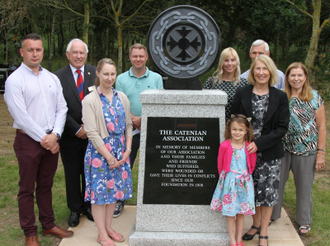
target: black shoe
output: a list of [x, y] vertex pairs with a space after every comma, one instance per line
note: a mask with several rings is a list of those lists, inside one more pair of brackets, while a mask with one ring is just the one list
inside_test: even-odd
[[120, 216], [121, 213], [124, 208], [124, 201], [117, 201], [115, 209], [113, 216], [115, 218], [119, 216]]
[[73, 212], [71, 211], [68, 221], [69, 226], [71, 227], [75, 227], [79, 225], [79, 221], [80, 213]]
[[91, 208], [88, 208], [82, 213], [87, 216], [88, 220], [95, 222], [94, 221], [92, 213]]
[[246, 233], [243, 235], [242, 239], [246, 241], [252, 240], [255, 235], [260, 233], [261, 225], [260, 227], [256, 227], [252, 225], [251, 228], [252, 229], [254, 229], [258, 231], [254, 234], [253, 235]]
[[259, 246], [263, 246], [261, 245], [260, 244], [260, 239], [266, 239], [267, 241], [267, 246], [268, 246], [268, 236], [260, 236], [259, 234]]

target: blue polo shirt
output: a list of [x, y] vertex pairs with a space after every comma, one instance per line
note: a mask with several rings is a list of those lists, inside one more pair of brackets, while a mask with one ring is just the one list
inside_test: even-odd
[[130, 110], [133, 115], [137, 116], [141, 116], [142, 109], [142, 105], [140, 101], [140, 93], [146, 90], [151, 89], [163, 89], [163, 83], [161, 75], [149, 70], [146, 66], [146, 71], [144, 75], [138, 78], [134, 75], [132, 71], [132, 66], [129, 70], [124, 73], [120, 74], [117, 78], [116, 83], [116, 90], [121, 91], [127, 96], [130, 102]]

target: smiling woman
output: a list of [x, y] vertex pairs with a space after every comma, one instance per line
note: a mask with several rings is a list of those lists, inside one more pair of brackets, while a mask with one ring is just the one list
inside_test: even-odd
[[281, 140], [288, 128], [289, 118], [289, 109], [287, 95], [283, 92], [273, 87], [278, 81], [278, 76], [275, 64], [269, 56], [265, 55], [260, 55], [253, 61], [248, 78], [250, 85], [246, 87], [238, 89], [234, 98], [231, 110], [233, 114], [243, 114], [248, 117], [252, 117], [252, 123], [254, 131], [255, 140], [246, 148], [249, 153], [257, 153], [257, 161], [255, 170], [253, 174], [255, 194], [256, 209], [256, 213], [253, 217], [253, 224], [251, 228], [243, 237], [244, 240], [252, 240], [255, 234], [260, 234], [259, 239], [259, 245], [268, 245], [267, 241], [268, 239], [267, 232], [269, 223], [274, 205], [278, 202], [278, 194], [279, 190], [281, 158], [284, 156], [283, 146]]
[[112, 241], [121, 242], [125, 240], [120, 233], [115, 232], [111, 227], [112, 220], [117, 200], [124, 200], [132, 197], [132, 178], [129, 157], [131, 152], [132, 136], [132, 125], [129, 102], [124, 93], [115, 90], [112, 86], [115, 82], [116, 78], [116, 69], [115, 64], [110, 58], [103, 58], [98, 63], [96, 70], [97, 77], [95, 82], [96, 88], [83, 99], [83, 120], [85, 129], [89, 140], [84, 161], [86, 185], [85, 197], [85, 201], [90, 201], [92, 205], [93, 218], [98, 229], [98, 237], [97, 241], [101, 244], [111, 246], [116, 244]]
[[218, 69], [214, 72], [213, 76], [207, 79], [204, 86], [204, 89], [216, 89], [223, 90], [227, 95], [227, 103], [225, 107], [226, 115], [226, 120], [228, 120], [230, 116], [231, 106], [237, 88], [247, 86], [248, 84], [247, 80], [243, 78], [240, 78], [241, 71], [240, 68], [240, 62], [238, 54], [232, 47], [228, 47], [222, 51], [219, 61]]
[[279, 198], [279, 202], [274, 208], [272, 219], [276, 220], [281, 217], [281, 208], [283, 200], [284, 188], [289, 176], [290, 170], [292, 170], [296, 188], [296, 221], [300, 226], [298, 234], [303, 235], [307, 234], [311, 230], [312, 210], [312, 194], [315, 171], [321, 171], [325, 165], [326, 126], [324, 103], [319, 93], [311, 88], [307, 68], [301, 63], [296, 62], [290, 65], [286, 71], [285, 80], [285, 91], [289, 97], [291, 117], [288, 130], [283, 139], [285, 150], [285, 156], [282, 160]]

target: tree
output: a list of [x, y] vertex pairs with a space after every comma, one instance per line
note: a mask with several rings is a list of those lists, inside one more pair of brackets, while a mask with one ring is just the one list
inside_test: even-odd
[[90, 1], [88, 0], [83, 0], [83, 12], [78, 12], [81, 11], [79, 8], [80, 5], [73, 1], [73, 5], [72, 3], [70, 6], [68, 1], [53, 0], [42, 0], [41, 3], [45, 5], [50, 6], [56, 9], [63, 10], [68, 10], [75, 14], [76, 15], [83, 18], [83, 36], [82, 40], [87, 44], [88, 44], [89, 24], [90, 26], [89, 20], [90, 22]]
[[310, 40], [310, 44], [307, 56], [305, 60], [305, 65], [310, 68], [314, 66], [314, 62], [317, 55], [317, 52], [320, 35], [324, 28], [327, 24], [330, 24], [330, 17], [324, 20], [320, 26], [321, 20], [321, 10], [322, 0], [311, 0], [311, 2], [313, 9], [313, 13], [311, 14], [296, 4], [289, 0], [285, 0], [295, 6], [298, 10], [310, 17], [311, 17], [313, 21], [312, 30], [312, 34]]

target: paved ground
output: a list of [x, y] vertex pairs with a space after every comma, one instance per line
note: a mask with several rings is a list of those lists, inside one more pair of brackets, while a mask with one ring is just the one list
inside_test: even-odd
[[[282, 209], [282, 218], [279, 220], [272, 223], [268, 230], [269, 240], [269, 245], [274, 246], [302, 246], [304, 245], [291, 222], [284, 209]], [[95, 223], [87, 220], [86, 216], [81, 216], [79, 226], [70, 229], [74, 231], [75, 234], [74, 237], [62, 240], [59, 246], [100, 246], [100, 244], [96, 242], [97, 236], [97, 229]], [[117, 218], [113, 219], [113, 228], [118, 232], [123, 234], [126, 240], [121, 243], [115, 243], [119, 246], [124, 246], [129, 245], [129, 236], [132, 226], [135, 222], [136, 212], [136, 206], [125, 206], [123, 213]], [[244, 233], [250, 228], [252, 221], [252, 216], [245, 216]], [[244, 246], [254, 246], [258, 245], [258, 238], [256, 235], [252, 241], [244, 241]]]

